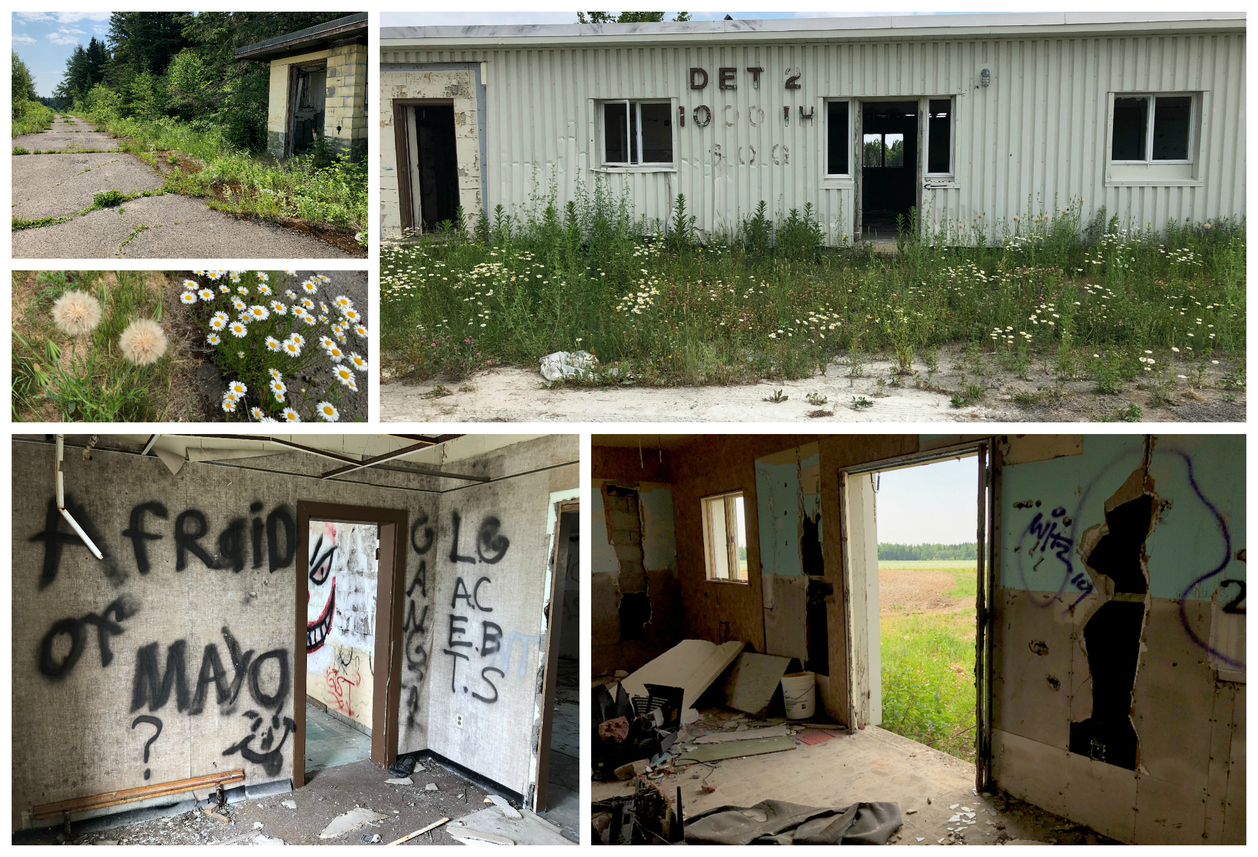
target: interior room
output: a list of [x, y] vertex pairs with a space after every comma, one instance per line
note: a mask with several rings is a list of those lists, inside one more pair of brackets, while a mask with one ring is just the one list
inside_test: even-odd
[[85, 844], [250, 844], [467, 843], [574, 844], [579, 837], [575, 761], [575, 620], [579, 450], [576, 435], [170, 435], [19, 435], [12, 438], [13, 670], [26, 691], [13, 698], [13, 842]]
[[[592, 439], [591, 532], [592, 838], [610, 844], [722, 843], [1065, 844], [1242, 844], [1245, 840], [1245, 444], [1243, 435], [595, 435]], [[892, 505], [891, 477], [920, 475], [945, 462], [961, 463], [944, 487], [921, 482], [922, 508]], [[943, 536], [928, 535], [952, 505], [961, 514]]]

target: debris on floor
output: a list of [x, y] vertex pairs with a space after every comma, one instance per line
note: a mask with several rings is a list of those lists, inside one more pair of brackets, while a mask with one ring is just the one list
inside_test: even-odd
[[561, 845], [570, 846], [576, 844], [563, 837], [561, 828], [528, 810], [505, 807], [494, 801], [495, 805], [459, 819], [445, 827], [451, 836], [467, 845], [539, 845], [548, 846]]
[[359, 828], [371, 822], [387, 818], [386, 814], [378, 813], [368, 808], [357, 807], [333, 819], [320, 833], [320, 839], [332, 839], [342, 836]]

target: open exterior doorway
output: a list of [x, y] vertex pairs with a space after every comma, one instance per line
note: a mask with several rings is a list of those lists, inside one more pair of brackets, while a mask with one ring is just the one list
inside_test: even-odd
[[860, 234], [868, 240], [893, 239], [909, 227], [912, 211], [921, 206], [919, 103], [915, 101], [864, 102], [860, 105], [860, 148], [856, 161], [859, 172], [860, 204]]
[[[879, 726], [976, 764], [977, 787], [989, 784], [991, 712], [990, 699], [992, 558], [992, 474], [989, 446], [982, 442], [939, 453], [840, 472], [840, 487], [844, 509], [844, 553], [852, 650], [849, 661], [852, 724]], [[936, 519], [945, 519], [947, 527], [937, 532], [954, 533], [957, 537], [917, 538]], [[879, 526], [880, 501], [886, 504], [886, 518]]]
[[293, 787], [300, 787], [315, 770], [369, 758], [377, 764], [389, 764], [396, 758], [400, 664], [392, 640], [400, 621], [400, 603], [394, 598], [404, 574], [406, 511], [299, 502], [297, 544], [297, 571], [294, 733]]
[[324, 135], [326, 109], [327, 65], [326, 61], [306, 64], [293, 64], [290, 69], [287, 147], [286, 156], [298, 156], [309, 153], [316, 141]]
[[404, 230], [431, 233], [443, 222], [453, 222], [460, 204], [454, 104], [452, 99], [394, 99], [393, 104], [401, 225]]

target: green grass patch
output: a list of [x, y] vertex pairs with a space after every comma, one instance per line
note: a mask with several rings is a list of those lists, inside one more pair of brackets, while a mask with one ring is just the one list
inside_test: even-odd
[[352, 163], [344, 156], [325, 149], [313, 155], [275, 163], [230, 146], [220, 130], [205, 122], [181, 122], [171, 118], [145, 119], [95, 114], [92, 119], [119, 139], [122, 150], [156, 164], [159, 152], [176, 166], [165, 175], [164, 191], [205, 198], [220, 210], [268, 219], [299, 218], [314, 223], [355, 231], [367, 229], [367, 161]]
[[35, 101], [26, 100], [12, 104], [12, 115], [11, 136], [15, 137], [21, 135], [38, 133], [50, 129], [55, 115], [51, 109]]
[[617, 373], [595, 374], [592, 383], [717, 384], [807, 378], [839, 357], [886, 353], [905, 371], [936, 361], [939, 347], [963, 344], [968, 374], [955, 397], [958, 406], [981, 400], [993, 364], [1008, 365], [1025, 376], [1033, 365], [1081, 365], [1100, 387], [1115, 379], [1130, 382], [1167, 367], [1184, 376], [1213, 359], [1242, 359], [1245, 348], [1245, 235], [1243, 223], [1179, 224], [1160, 233], [1128, 231], [1103, 215], [1081, 224], [1077, 206], [1053, 218], [1024, 218], [1036, 223], [983, 246], [955, 246], [942, 234], [905, 239], [897, 256], [823, 247], [814, 212], [759, 212], [726, 235], [708, 235], [700, 246], [680, 196], [669, 224], [648, 223], [635, 216], [628, 201], [599, 184], [561, 207], [554, 191], [537, 193], [529, 210], [512, 214], [500, 208], [475, 223], [449, 223], [437, 234], [382, 252], [382, 343], [399, 373], [419, 380], [460, 375], [501, 362], [535, 369], [539, 357], [558, 350], [589, 350]]
[[920, 615], [883, 615], [880, 626], [882, 675], [882, 727], [972, 763], [975, 758], [974, 616], [971, 611], [948, 614]]

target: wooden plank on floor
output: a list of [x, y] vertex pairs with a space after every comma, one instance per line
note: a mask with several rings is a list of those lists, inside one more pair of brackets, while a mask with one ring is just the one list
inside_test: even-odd
[[796, 748], [794, 738], [787, 736], [756, 739], [748, 741], [736, 741], [720, 744], [698, 747], [684, 753], [678, 758], [678, 762], [688, 761], [703, 762], [718, 761], [724, 759], [778, 752]]

